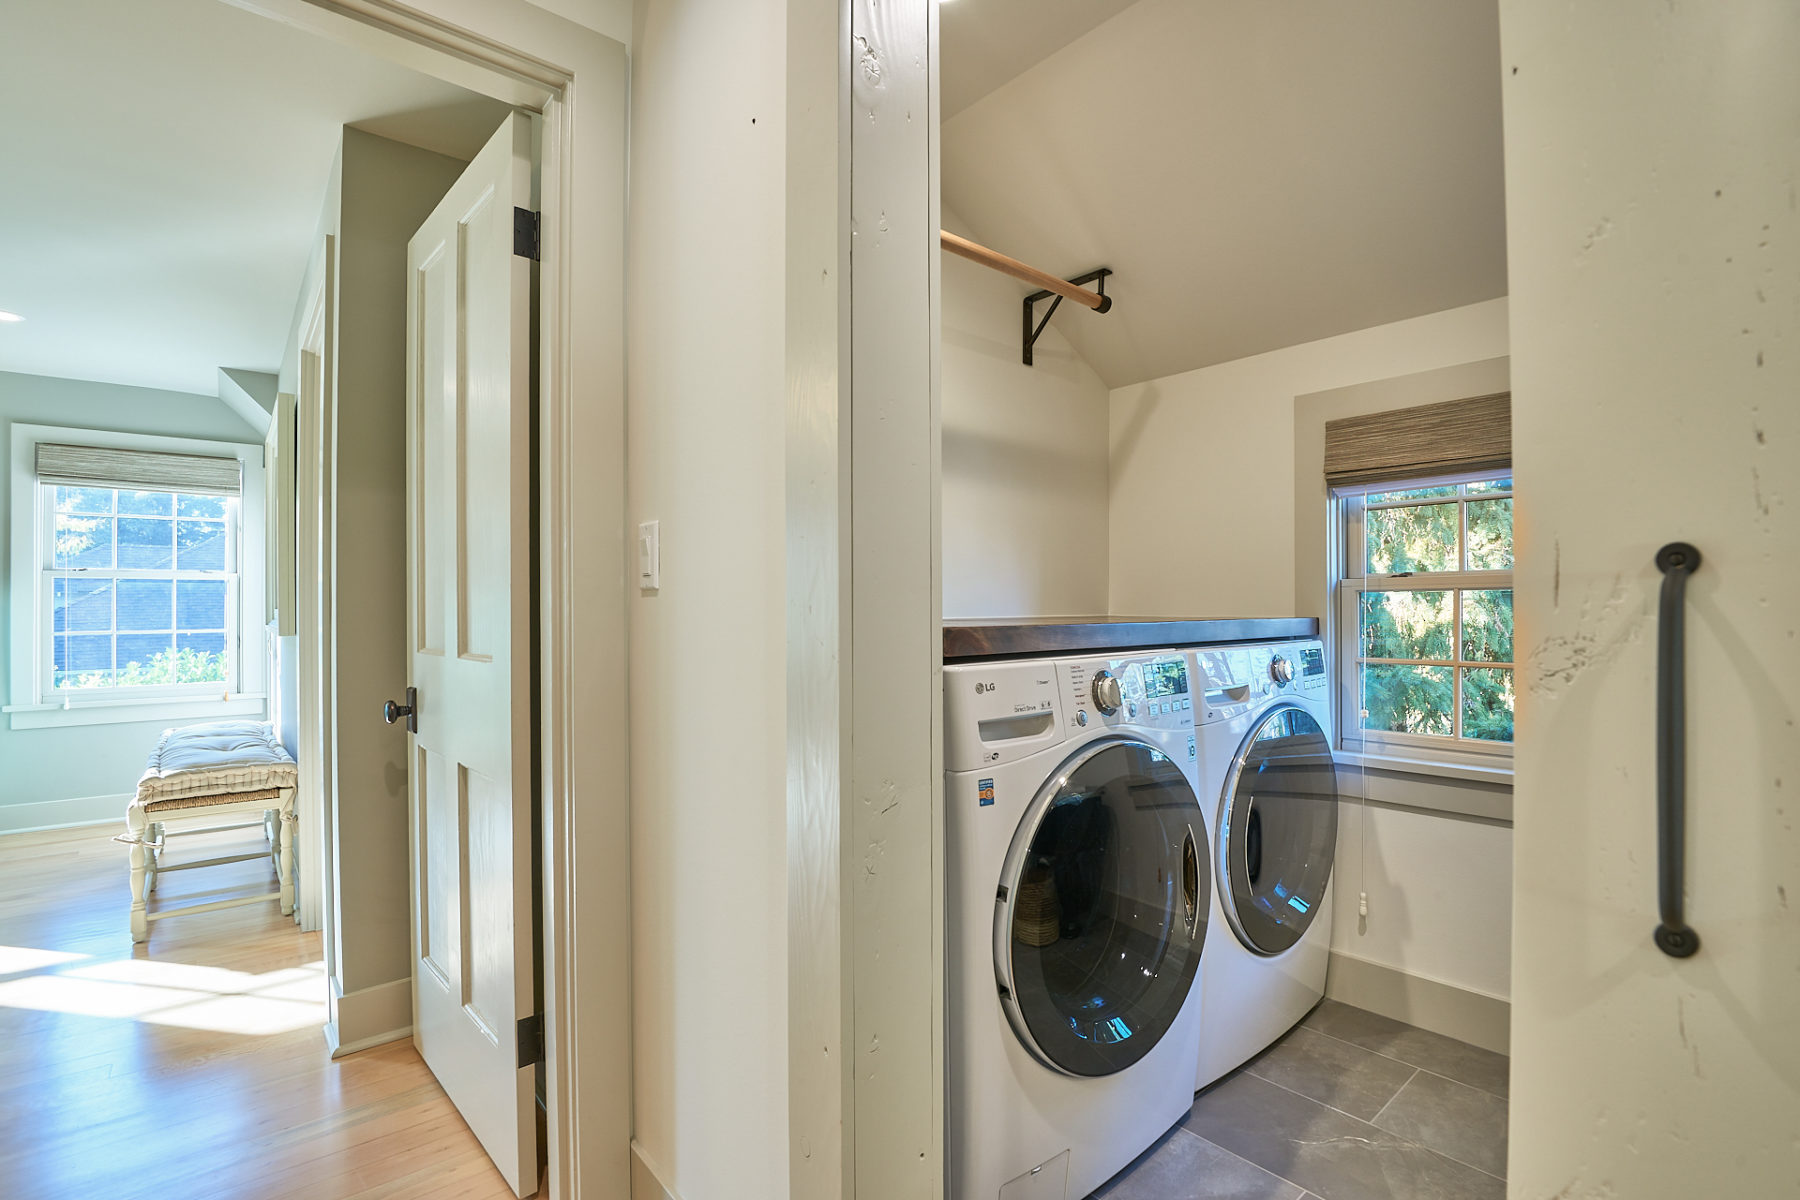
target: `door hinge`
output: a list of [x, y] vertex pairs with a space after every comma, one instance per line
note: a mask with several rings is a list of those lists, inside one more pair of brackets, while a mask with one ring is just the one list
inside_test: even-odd
[[517, 1066], [521, 1068], [545, 1061], [545, 1053], [542, 1015], [535, 1014], [521, 1019], [517, 1023], [517, 1047], [518, 1055]]
[[539, 213], [521, 208], [515, 207], [514, 220], [514, 255], [528, 258], [535, 261], [539, 259]]

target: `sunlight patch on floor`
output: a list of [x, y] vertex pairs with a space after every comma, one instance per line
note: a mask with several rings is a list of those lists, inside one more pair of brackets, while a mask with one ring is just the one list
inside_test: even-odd
[[23, 947], [0, 946], [0, 976], [43, 970], [47, 967], [85, 960], [88, 956], [83, 954]]
[[[174, 962], [143, 959], [120, 959], [31, 974], [0, 983], [0, 1007], [116, 1019], [261, 1037], [324, 1024], [327, 1018], [324, 962], [256, 974]], [[0, 962], [29, 961], [34, 954], [47, 968], [87, 957], [25, 948], [4, 948], [17, 956]]]

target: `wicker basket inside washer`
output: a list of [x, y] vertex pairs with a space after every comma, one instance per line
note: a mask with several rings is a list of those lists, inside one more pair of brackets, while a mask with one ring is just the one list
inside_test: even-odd
[[1060, 937], [1061, 909], [1051, 871], [1047, 866], [1037, 865], [1027, 869], [1020, 883], [1014, 905], [1013, 933], [1015, 940], [1034, 947], [1043, 947], [1055, 943]]

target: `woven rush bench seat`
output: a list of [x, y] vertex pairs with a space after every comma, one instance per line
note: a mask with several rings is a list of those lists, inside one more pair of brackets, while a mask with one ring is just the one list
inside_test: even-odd
[[[285, 915], [293, 912], [292, 849], [297, 767], [266, 722], [226, 721], [166, 730], [151, 754], [127, 813], [132, 889], [131, 929], [134, 942], [147, 941], [149, 921], [276, 899]], [[273, 859], [280, 888], [276, 891], [179, 908], [150, 911], [149, 900], [160, 872], [258, 859], [266, 853]], [[269, 849], [173, 864], [161, 860], [168, 836], [261, 826]], [[256, 815], [257, 820], [235, 825], [165, 831], [164, 820], [205, 812], [209, 816]]]

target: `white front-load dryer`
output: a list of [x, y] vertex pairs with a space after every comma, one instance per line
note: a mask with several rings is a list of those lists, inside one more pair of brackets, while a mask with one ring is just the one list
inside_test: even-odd
[[1199, 1032], [1198, 977], [1210, 906], [1206, 825], [1196, 788], [1194, 702], [1185, 654], [1164, 652], [958, 665], [945, 667], [947, 902], [947, 1111], [952, 1200], [1082, 1200], [1183, 1118], [1191, 1103]]
[[1193, 651], [1200, 784], [1213, 852], [1214, 929], [1202, 967], [1202, 1021], [1196, 1087], [1202, 1089], [1261, 1052], [1299, 1022], [1324, 996], [1332, 920], [1332, 873], [1337, 843], [1338, 793], [1331, 738], [1330, 692], [1323, 649], [1318, 640]]

